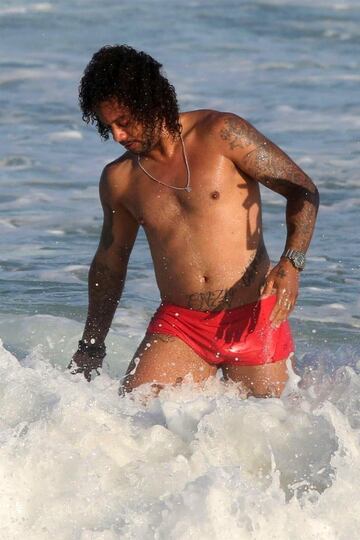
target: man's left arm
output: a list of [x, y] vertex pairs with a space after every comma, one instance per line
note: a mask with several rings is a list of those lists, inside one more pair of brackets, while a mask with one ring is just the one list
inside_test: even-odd
[[[289, 156], [273, 143], [259, 132], [247, 121], [234, 115], [226, 114], [223, 118], [219, 134], [227, 155], [242, 172], [274, 191], [285, 197], [287, 201], [286, 210], [287, 235], [284, 253], [288, 250], [293, 250], [297, 252], [306, 253], [313, 234], [319, 203], [319, 193], [313, 182], [299, 166], [295, 164]], [[285, 320], [294, 307], [297, 299], [299, 286], [299, 271], [288, 258], [282, 256], [279, 262], [270, 272], [262, 290], [263, 295], [276, 291], [277, 301], [271, 315], [272, 325], [277, 326]]]

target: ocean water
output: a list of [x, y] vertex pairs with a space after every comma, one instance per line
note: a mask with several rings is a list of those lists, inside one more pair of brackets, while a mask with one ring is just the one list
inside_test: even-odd
[[[359, 536], [360, 426], [359, 169], [360, 0], [246, 0], [121, 1], [67, 0], [37, 3], [20, 0], [0, 0], [0, 338], [0, 540], [140, 540], [337, 539], [356, 540]], [[94, 129], [83, 124], [77, 103], [77, 84], [92, 53], [105, 44], [128, 43], [158, 57], [176, 88], [182, 109], [213, 108], [235, 112], [248, 119], [286, 151], [311, 175], [321, 191], [321, 205], [316, 233], [309, 251], [307, 270], [301, 275], [301, 295], [291, 319], [297, 346], [297, 367], [281, 400], [245, 400], [233, 387], [215, 379], [199, 390], [188, 381], [183, 387], [167, 389], [146, 406], [140, 390], [133, 399], [117, 397], [118, 384], [159, 300], [144, 234], [140, 234], [131, 258], [126, 289], [107, 341], [108, 353], [102, 375], [90, 383], [65, 370], [82, 332], [87, 306], [87, 271], [98, 241], [102, 217], [97, 193], [99, 175], [105, 163], [120, 155], [118, 144], [101, 142]], [[264, 188], [263, 192], [265, 239], [274, 262], [282, 252], [285, 236], [284, 201]]]

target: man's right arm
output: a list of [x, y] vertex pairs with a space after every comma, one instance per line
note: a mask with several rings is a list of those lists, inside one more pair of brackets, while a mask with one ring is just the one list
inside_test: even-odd
[[[98, 248], [90, 267], [88, 279], [88, 291], [89, 301], [87, 318], [82, 338], [83, 342], [95, 348], [103, 345], [123, 290], [126, 276], [128, 261], [138, 232], [139, 224], [126, 208], [118, 202], [118, 198], [114, 193], [106, 167], [100, 181], [100, 199], [102, 204], [104, 216], [102, 232]], [[85, 370], [89, 368], [90, 355], [85, 352], [76, 352], [69, 367], [73, 368], [73, 361], [79, 367], [76, 371], [84, 371], [84, 375], [89, 379]], [[96, 358], [92, 369], [101, 366], [102, 361], [96, 362]]]

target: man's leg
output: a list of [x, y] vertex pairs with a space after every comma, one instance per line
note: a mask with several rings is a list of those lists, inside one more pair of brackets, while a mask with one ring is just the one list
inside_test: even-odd
[[198, 356], [193, 350], [177, 337], [160, 334], [147, 334], [137, 350], [130, 364], [126, 373], [121, 391], [130, 392], [135, 388], [145, 383], [152, 383], [155, 390], [161, 389], [164, 384], [179, 384], [184, 378], [188, 374], [192, 375], [194, 382], [197, 383], [204, 381], [215, 374], [217, 370], [216, 366], [211, 366]]
[[227, 364], [223, 364], [222, 368], [225, 380], [231, 380], [235, 382], [240, 382], [249, 392], [248, 396], [261, 397], [280, 397], [288, 378], [288, 373], [285, 360], [254, 366], [242, 366]]

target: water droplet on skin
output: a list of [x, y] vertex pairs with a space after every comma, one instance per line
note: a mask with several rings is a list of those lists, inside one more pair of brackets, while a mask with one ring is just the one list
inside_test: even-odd
[[140, 358], [138, 357], [137, 356], [134, 360], [135, 366], [132, 371], [131, 370], [129, 374], [131, 375], [135, 373], [138, 365], [140, 361]]

